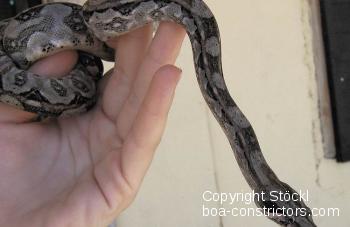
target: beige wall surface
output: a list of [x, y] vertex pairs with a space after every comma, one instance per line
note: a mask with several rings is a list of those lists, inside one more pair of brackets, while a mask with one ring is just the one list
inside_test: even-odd
[[[332, 144], [323, 144], [324, 136], [321, 132], [321, 125], [319, 104], [326, 100], [319, 100], [318, 86], [324, 75], [319, 67], [320, 61], [318, 54], [322, 52], [317, 44], [320, 40], [317, 33], [313, 35], [314, 26], [318, 26], [313, 21], [315, 0], [226, 0], [222, 1], [206, 0], [216, 17], [221, 31], [223, 56], [223, 67], [226, 80], [231, 93], [254, 127], [267, 160], [280, 178], [286, 181], [296, 189], [308, 190], [310, 195], [308, 206], [315, 208], [340, 208], [340, 217], [313, 217], [318, 226], [350, 226], [350, 198], [349, 183], [350, 164], [338, 164], [334, 161], [322, 158], [328, 149], [332, 149]], [[165, 134], [154, 161], [134, 204], [119, 217], [117, 221], [119, 227], [159, 227], [198, 226], [202, 227], [247, 226], [274, 226], [272, 222], [263, 217], [202, 217], [202, 204], [210, 207], [221, 207], [214, 203], [203, 203], [202, 194], [207, 190], [229, 193], [248, 192], [249, 188], [243, 178], [235, 161], [225, 136], [212, 116], [201, 96], [195, 77], [189, 40], [184, 45], [178, 64], [183, 70], [183, 77], [178, 89]], [[225, 204], [224, 208], [241, 207], [255, 207], [242, 203], [231, 205]]]
[[[332, 156], [333, 150], [326, 86], [319, 24], [317, 24], [317, 0], [205, 0], [216, 16], [221, 32], [223, 56], [223, 65], [226, 81], [231, 93], [254, 127], [267, 160], [278, 176], [298, 190], [309, 191], [310, 198], [307, 204], [313, 208], [340, 208], [340, 217], [314, 217], [315, 222], [320, 226], [350, 226], [350, 198], [349, 183], [350, 164], [338, 164], [332, 160], [325, 159], [323, 155]], [[243, 178], [233, 156], [227, 140], [208, 109], [201, 95], [195, 77], [190, 44], [187, 39], [177, 64], [183, 69], [183, 77], [178, 89], [165, 134], [152, 166], [134, 203], [117, 220], [117, 227], [169, 227], [188, 226], [192, 227], [273, 226], [272, 222], [263, 217], [202, 217], [202, 205], [219, 208], [220, 204], [202, 201], [202, 193], [208, 190], [227, 193], [249, 192], [249, 188]], [[228, 209], [244, 207], [255, 207], [242, 202], [222, 205]]]

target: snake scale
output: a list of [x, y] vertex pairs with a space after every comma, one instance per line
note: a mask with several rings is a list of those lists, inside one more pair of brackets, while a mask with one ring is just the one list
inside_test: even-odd
[[[255, 192], [263, 192], [268, 196], [263, 200], [255, 200], [258, 207], [268, 209], [268, 217], [282, 226], [297, 227], [317, 226], [313, 223], [310, 210], [301, 199], [296, 201], [272, 201], [269, 192], [296, 193], [289, 185], [280, 181], [267, 164], [262, 154], [257, 138], [251, 125], [229, 94], [223, 75], [221, 59], [221, 51], [220, 36], [217, 23], [210, 9], [202, 0], [88, 0], [83, 7], [69, 3], [53, 3], [45, 4], [26, 10], [15, 17], [0, 22], [0, 101], [26, 111], [36, 113], [41, 118], [65, 116], [86, 111], [92, 107], [96, 101], [96, 86], [103, 73], [101, 59], [113, 61], [114, 52], [103, 43], [112, 38], [123, 34], [149, 23], [161, 21], [172, 21], [181, 25], [185, 28], [192, 44], [194, 62], [197, 78], [202, 94], [212, 112], [226, 134], [238, 163], [247, 182]], [[26, 71], [35, 61], [66, 49], [74, 49], [79, 51], [79, 59], [74, 69], [64, 78], [44, 78]], [[280, 212], [282, 208], [293, 209], [293, 214], [287, 214]]]

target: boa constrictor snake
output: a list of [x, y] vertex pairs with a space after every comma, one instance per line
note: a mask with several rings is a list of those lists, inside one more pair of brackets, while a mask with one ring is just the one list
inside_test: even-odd
[[[297, 227], [317, 226], [312, 222], [311, 211], [302, 200], [296, 201], [271, 201], [270, 192], [297, 193], [288, 185], [280, 181], [267, 164], [263, 156], [255, 133], [249, 122], [230, 96], [223, 77], [221, 58], [220, 35], [216, 21], [211, 11], [202, 0], [88, 0], [83, 7], [69, 3], [51, 3], [38, 6], [23, 12], [15, 17], [0, 22], [0, 101], [11, 105], [23, 110], [35, 113], [41, 118], [62, 116], [86, 111], [93, 106], [96, 100], [96, 85], [103, 72], [103, 68], [100, 58], [107, 60], [113, 60], [114, 53], [103, 42], [149, 23], [156, 21], [172, 21], [182, 25], [186, 30], [192, 45], [194, 63], [198, 82], [202, 93], [209, 107], [226, 134], [244, 176], [251, 188], [256, 192], [264, 192], [267, 196], [264, 201], [256, 201], [257, 206], [261, 208], [274, 208], [276, 212], [269, 212], [268, 217], [282, 226]], [[43, 78], [27, 71], [28, 67], [39, 59], [67, 49], [74, 49], [79, 51], [79, 60], [75, 67], [66, 77], [58, 79], [52, 78]], [[296, 212], [290, 215], [282, 214], [277, 208], [304, 210], [303, 214]]]

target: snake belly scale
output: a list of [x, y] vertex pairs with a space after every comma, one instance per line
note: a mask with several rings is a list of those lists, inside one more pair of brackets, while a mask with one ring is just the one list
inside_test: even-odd
[[[267, 199], [263, 201], [256, 201], [257, 207], [275, 209], [280, 208], [303, 209], [306, 214], [281, 215], [277, 212], [268, 212], [266, 216], [282, 226], [297, 227], [317, 226], [312, 221], [310, 210], [301, 199], [297, 201], [273, 201], [269, 196], [272, 191], [287, 193], [297, 193], [290, 186], [279, 180], [264, 159], [257, 138], [251, 125], [229, 94], [223, 75], [221, 56], [220, 34], [216, 20], [208, 6], [201, 0], [88, 0], [82, 8], [74, 4], [68, 3], [57, 3], [45, 4], [28, 10], [13, 18], [0, 22], [0, 81], [0, 101], [30, 112], [34, 112], [41, 118], [63, 116], [86, 111], [93, 106], [97, 99], [96, 84], [102, 75], [103, 69], [100, 59], [112, 60], [113, 51], [106, 46], [104, 42], [152, 22], [165, 21], [172, 21], [181, 25], [185, 28], [192, 44], [194, 62], [198, 83], [204, 98], [212, 112], [224, 131], [229, 141], [236, 159], [247, 182], [255, 192], [263, 192], [267, 195]], [[66, 49], [74, 49], [79, 50], [79, 60], [76, 66], [66, 77], [58, 79], [51, 78], [47, 79], [26, 71], [31, 64], [40, 59]]]

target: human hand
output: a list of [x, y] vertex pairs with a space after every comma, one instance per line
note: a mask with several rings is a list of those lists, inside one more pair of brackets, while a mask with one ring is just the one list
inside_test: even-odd
[[[166, 22], [160, 25], [152, 42], [152, 29], [150, 25], [132, 32], [108, 43], [112, 47], [118, 49], [116, 56], [117, 60], [115, 69], [100, 82], [100, 98], [96, 106], [89, 112], [81, 115], [47, 122], [27, 123], [34, 115], [17, 110], [0, 103], [0, 226], [36, 226], [60, 226], [89, 227], [106, 226], [132, 202], [141, 184], [162, 135], [176, 86], [181, 72], [173, 65], [180, 49], [185, 32], [180, 26]], [[41, 75], [49, 75], [62, 76], [69, 71], [77, 57], [76, 52], [70, 51], [52, 56], [37, 63], [30, 70]]]

